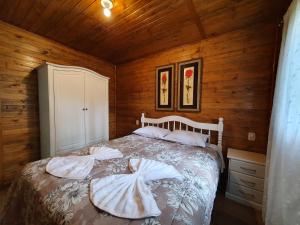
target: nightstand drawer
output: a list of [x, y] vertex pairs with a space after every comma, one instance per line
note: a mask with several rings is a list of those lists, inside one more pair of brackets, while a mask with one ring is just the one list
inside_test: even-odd
[[234, 182], [233, 183], [242, 185], [259, 191], [263, 191], [264, 185], [264, 179], [258, 178], [251, 176], [250, 176], [240, 173], [232, 171], [230, 171], [230, 182]]
[[265, 172], [265, 167], [261, 165], [254, 164], [241, 161], [233, 159], [231, 159], [230, 166], [230, 170], [253, 176], [261, 178], [264, 178]]
[[252, 201], [260, 204], [262, 203], [262, 199], [263, 197], [262, 192], [256, 191], [255, 190], [244, 187], [243, 186], [232, 183], [230, 183], [229, 189], [229, 193], [233, 194], [234, 195], [238, 196], [246, 200]]

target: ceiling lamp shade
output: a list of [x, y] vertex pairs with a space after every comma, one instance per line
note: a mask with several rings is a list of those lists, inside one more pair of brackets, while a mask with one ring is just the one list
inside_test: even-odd
[[111, 15], [111, 10], [113, 7], [113, 0], [101, 0], [101, 5], [104, 9], [103, 11], [105, 16], [108, 17], [112, 16]]
[[107, 17], [110, 17], [111, 15], [111, 10], [107, 8], [104, 8], [103, 13], [104, 11], [104, 15]]

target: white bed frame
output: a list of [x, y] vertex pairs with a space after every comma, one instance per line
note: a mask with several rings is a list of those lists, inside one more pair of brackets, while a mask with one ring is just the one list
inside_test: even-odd
[[[217, 150], [221, 158], [222, 162], [222, 166], [221, 171], [223, 172], [225, 166], [222, 153], [222, 143], [223, 129], [224, 125], [223, 122], [223, 118], [219, 117], [219, 121], [217, 124], [211, 123], [203, 123], [194, 121], [184, 117], [173, 115], [160, 118], [147, 118], [145, 117], [145, 113], [142, 113], [141, 122], [142, 127], [147, 126], [155, 126], [165, 128], [170, 130], [174, 130], [178, 124], [179, 122], [179, 130], [183, 130], [184, 127], [186, 129], [184, 130], [189, 130], [193, 132], [198, 132], [204, 134], [204, 130], [209, 136], [208, 142], [211, 147], [215, 147]], [[217, 145], [211, 143], [211, 131], [215, 131], [218, 132], [218, 138]]]

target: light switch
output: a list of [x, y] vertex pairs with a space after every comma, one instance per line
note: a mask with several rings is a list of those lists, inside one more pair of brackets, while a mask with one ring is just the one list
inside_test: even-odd
[[256, 136], [255, 132], [248, 132], [248, 140], [251, 141], [255, 141], [256, 137]]
[[139, 120], [136, 120], [136, 124], [137, 126], [141, 123], [140, 122]]

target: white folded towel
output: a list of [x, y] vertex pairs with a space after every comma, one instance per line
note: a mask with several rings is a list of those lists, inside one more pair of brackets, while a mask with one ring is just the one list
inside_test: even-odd
[[168, 178], [175, 178], [181, 180], [183, 179], [182, 175], [172, 166], [152, 160], [142, 159], [131, 159], [129, 163], [129, 167], [133, 174], [128, 174], [114, 175], [98, 179], [92, 179], [90, 186], [90, 198], [93, 204], [100, 209], [105, 211], [113, 215], [120, 217], [134, 219], [149, 217], [154, 216], [159, 216], [161, 213], [151, 192], [145, 182], [147, 181]]
[[48, 163], [46, 167], [46, 171], [51, 174], [58, 177], [72, 179], [81, 179], [85, 178], [89, 174], [92, 169], [94, 164], [94, 160], [105, 160], [117, 158], [122, 158], [123, 154], [119, 150], [106, 147], [92, 147], [88, 150], [90, 155], [78, 156], [55, 157], [51, 159]]
[[123, 156], [123, 154], [117, 149], [110, 148], [105, 146], [101, 146], [103, 147], [90, 147], [89, 150], [89, 154], [93, 156], [95, 159], [100, 160], [107, 160], [117, 158], [122, 158]]
[[56, 157], [52, 158], [48, 163], [46, 167], [46, 171], [51, 174], [55, 176], [63, 178], [76, 179], [82, 179], [86, 177], [89, 174], [93, 167], [94, 163], [94, 158], [88, 155], [89, 156], [76, 156]]

